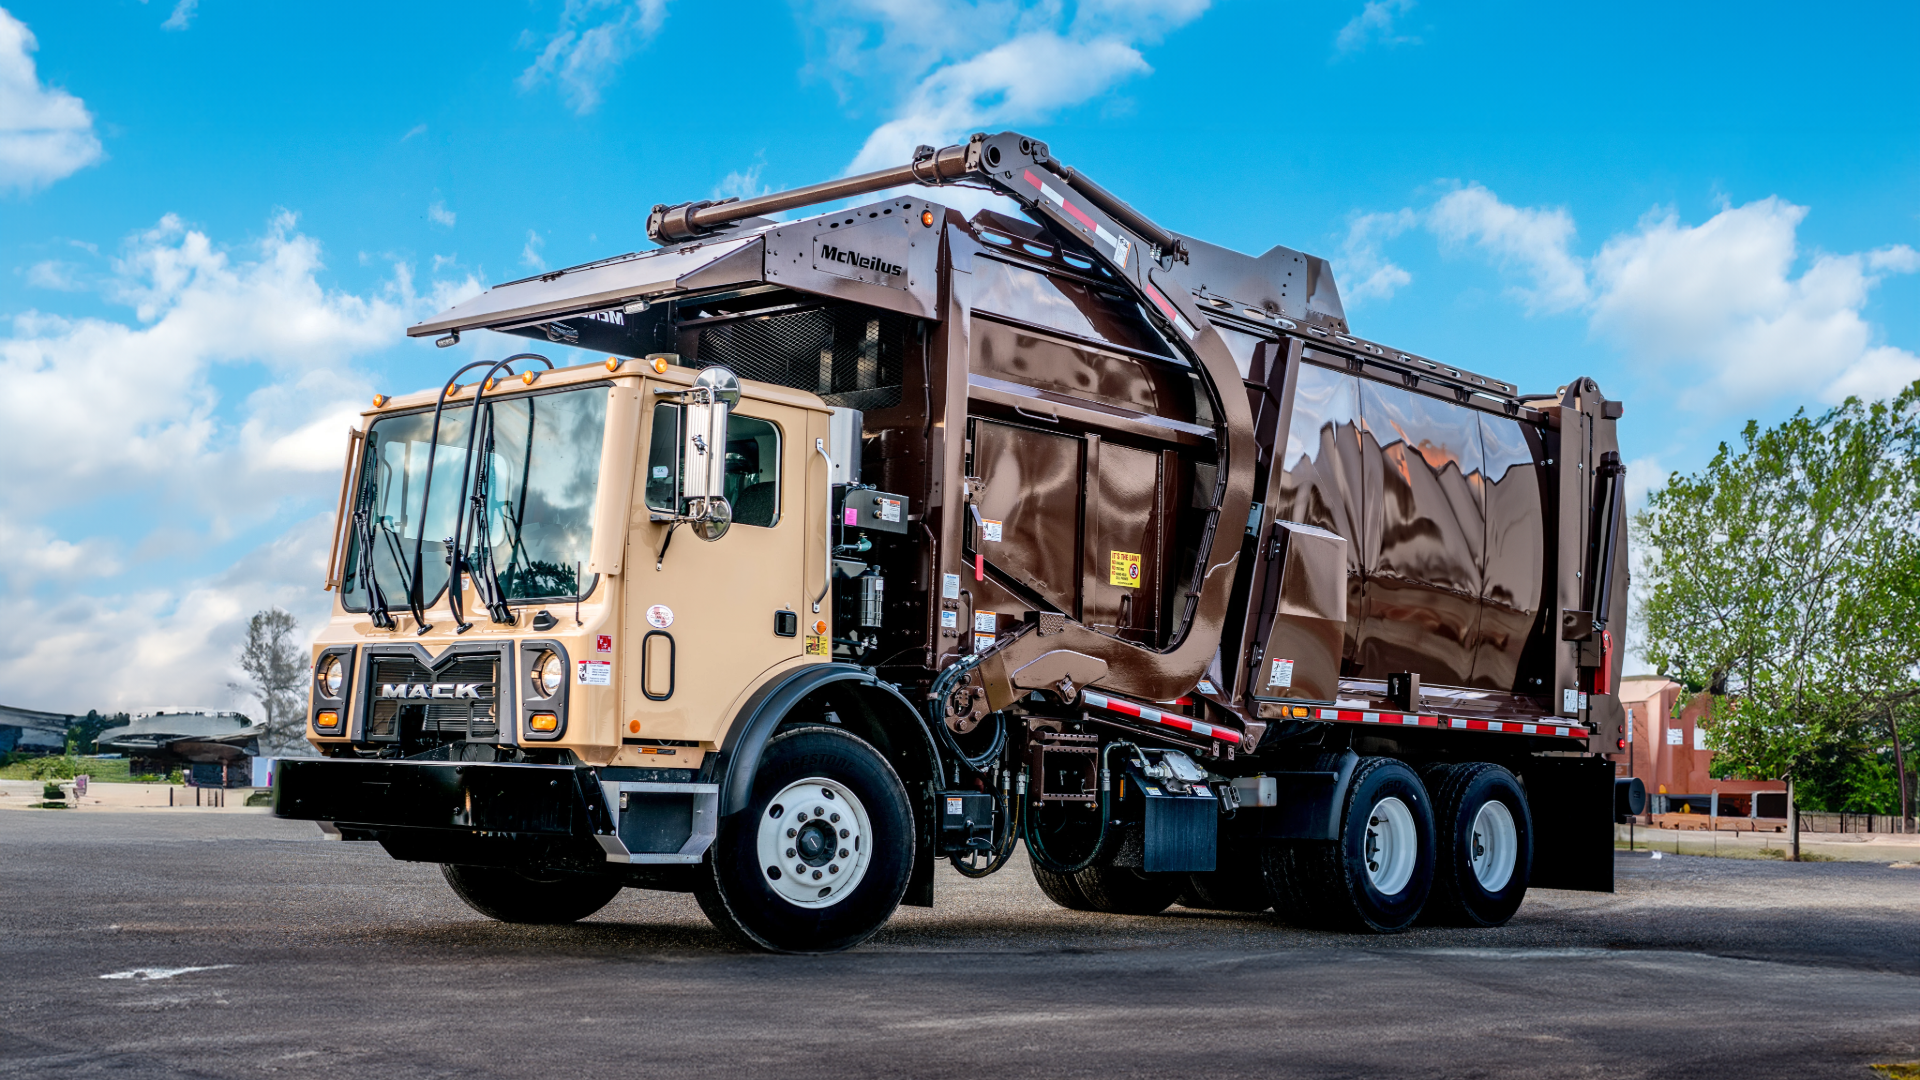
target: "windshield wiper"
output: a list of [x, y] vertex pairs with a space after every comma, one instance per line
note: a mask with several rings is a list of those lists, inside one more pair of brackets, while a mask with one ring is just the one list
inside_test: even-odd
[[[466, 449], [468, 463], [474, 463], [475, 442], [483, 422], [482, 407], [485, 392], [496, 374], [504, 370], [511, 376], [511, 364], [518, 360], [539, 360], [551, 371], [555, 366], [551, 360], [538, 354], [523, 353], [510, 356], [495, 363], [476, 384], [472, 418]], [[464, 620], [459, 578], [463, 563], [461, 543], [466, 514], [462, 512], [455, 517], [455, 531], [449, 545], [452, 574], [449, 589], [449, 603], [457, 624], [457, 631], [463, 633], [472, 626]], [[502, 599], [496, 607], [492, 601], [497, 598], [497, 579], [489, 583], [480, 577], [483, 598], [487, 603], [490, 618], [496, 623], [511, 624], [514, 617]], [[465, 506], [468, 499], [468, 476], [475, 475], [477, 487], [484, 489], [486, 469], [483, 464], [462, 471], [461, 496], [456, 505]], [[483, 499], [473, 510], [480, 532], [479, 543], [485, 546], [490, 538], [486, 534], [486, 513]], [[482, 557], [490, 569], [492, 562], [490, 551]], [[491, 584], [493, 596], [488, 593], [487, 584]]]
[[380, 629], [393, 629], [396, 624], [388, 609], [387, 602], [374, 568], [374, 532], [371, 511], [377, 486], [377, 457], [372, 440], [368, 440], [366, 456], [362, 466], [362, 481], [353, 513], [353, 524], [360, 555], [358, 574], [360, 584], [367, 594], [367, 609], [374, 626]]

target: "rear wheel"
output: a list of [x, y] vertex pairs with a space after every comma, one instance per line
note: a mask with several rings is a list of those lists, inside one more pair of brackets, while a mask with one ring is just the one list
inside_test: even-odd
[[1184, 906], [1197, 909], [1242, 912], [1262, 912], [1274, 905], [1264, 874], [1260, 846], [1252, 843], [1231, 841], [1222, 836], [1214, 871], [1191, 873], [1178, 901]]
[[1433, 799], [1439, 846], [1434, 889], [1427, 920], [1443, 925], [1492, 927], [1505, 924], [1521, 905], [1529, 884], [1532, 850], [1531, 821], [1526, 798], [1516, 778], [1505, 768], [1491, 763], [1479, 762], [1438, 767], [1427, 774], [1427, 783]]
[[1170, 873], [1149, 874], [1126, 867], [1096, 865], [1074, 875], [1075, 885], [1086, 898], [1091, 910], [1116, 914], [1148, 915], [1160, 913], [1173, 904], [1185, 884], [1185, 875]]
[[560, 924], [576, 922], [600, 910], [618, 894], [622, 886], [617, 880], [593, 875], [484, 866], [442, 864], [443, 875], [458, 897], [474, 910], [490, 918], [509, 923]]
[[858, 945], [884, 925], [903, 897], [913, 867], [914, 827], [908, 796], [896, 772], [868, 742], [834, 728], [805, 727], [781, 733], [767, 743], [746, 809], [725, 820], [697, 879], [694, 894], [715, 926], [744, 945], [778, 953], [830, 953]]
[[1280, 914], [1297, 924], [1394, 933], [1408, 928], [1420, 914], [1432, 889], [1434, 873], [1434, 823], [1428, 795], [1418, 776], [1406, 765], [1392, 758], [1362, 758], [1353, 773], [1342, 809], [1340, 839], [1331, 843], [1298, 842], [1269, 848], [1264, 857], [1265, 874]]
[[1073, 875], [1059, 873], [1043, 868], [1030, 858], [1029, 864], [1036, 883], [1047, 898], [1059, 906], [1072, 910], [1093, 910], [1084, 894], [1080, 892]]

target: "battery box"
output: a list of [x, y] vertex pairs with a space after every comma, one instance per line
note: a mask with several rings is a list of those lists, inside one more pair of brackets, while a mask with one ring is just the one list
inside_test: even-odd
[[948, 854], [958, 854], [978, 849], [979, 845], [972, 843], [977, 839], [990, 846], [993, 839], [994, 817], [994, 799], [991, 795], [975, 792], [941, 792], [939, 799], [939, 835], [941, 852]]

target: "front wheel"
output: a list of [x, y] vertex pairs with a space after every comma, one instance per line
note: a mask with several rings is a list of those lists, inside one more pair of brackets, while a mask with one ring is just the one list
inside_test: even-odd
[[908, 795], [896, 772], [871, 745], [844, 730], [808, 726], [776, 735], [766, 746], [746, 809], [725, 820], [696, 881], [695, 896], [715, 926], [742, 944], [765, 951], [814, 954], [841, 951], [863, 942], [890, 918], [904, 894], [912, 871], [915, 833]]
[[1265, 872], [1280, 915], [1297, 923], [1386, 933], [1405, 930], [1419, 917], [1433, 886], [1435, 855], [1434, 817], [1426, 789], [1410, 767], [1389, 757], [1362, 758], [1353, 772], [1342, 809], [1340, 838], [1332, 843], [1297, 842], [1270, 847], [1265, 854]]
[[457, 896], [471, 908], [490, 918], [509, 923], [560, 924], [576, 922], [600, 910], [620, 892], [622, 883], [609, 877], [555, 871], [525, 870], [501, 867], [442, 864], [443, 875]]

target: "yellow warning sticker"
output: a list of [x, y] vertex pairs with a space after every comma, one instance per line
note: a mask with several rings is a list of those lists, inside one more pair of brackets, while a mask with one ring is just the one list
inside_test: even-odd
[[823, 656], [830, 655], [830, 647], [829, 640], [823, 637], [808, 635], [806, 639], [806, 654]]
[[1141, 554], [1116, 551], [1110, 551], [1110, 584], [1137, 589], [1141, 583]]

